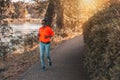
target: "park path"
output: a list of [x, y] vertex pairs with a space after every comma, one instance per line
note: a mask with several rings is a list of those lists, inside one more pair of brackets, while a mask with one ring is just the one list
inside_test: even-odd
[[[82, 61], [83, 59], [83, 55], [84, 55], [86, 51], [85, 49], [85, 45], [83, 40], [83, 36], [79, 36], [64, 42], [64, 43], [61, 44], [51, 51], [51, 55], [53, 63], [54, 64], [50, 67], [47, 66], [47, 70], [43, 72], [40, 71], [40, 62], [38, 62], [32, 66], [23, 74], [21, 76], [19, 80], [90, 80], [86, 70], [83, 65]], [[46, 63], [47, 65], [47, 62]]]

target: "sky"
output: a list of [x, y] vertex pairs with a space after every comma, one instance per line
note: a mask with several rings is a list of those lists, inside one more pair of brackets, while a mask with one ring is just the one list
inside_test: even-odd
[[[13, 2], [21, 1], [28, 2], [33, 2], [33, 0], [10, 0]], [[47, 1], [45, 0], [40, 0], [43, 1]]]
[[10, 0], [13, 2], [21, 1], [28, 2], [32, 2], [34, 0]]

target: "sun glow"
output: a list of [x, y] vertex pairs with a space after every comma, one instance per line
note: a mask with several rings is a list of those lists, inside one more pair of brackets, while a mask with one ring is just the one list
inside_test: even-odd
[[80, 7], [81, 18], [83, 22], [84, 22], [90, 18], [92, 16], [98, 11], [102, 9], [104, 6], [105, 4], [106, 6], [109, 0], [79, 0], [79, 6], [80, 4], [79, 8]]
[[81, 0], [80, 2], [81, 4], [81, 8], [86, 9], [91, 9], [95, 8], [95, 0]]
[[89, 4], [93, 2], [93, 0], [82, 0], [87, 3], [85, 4]]

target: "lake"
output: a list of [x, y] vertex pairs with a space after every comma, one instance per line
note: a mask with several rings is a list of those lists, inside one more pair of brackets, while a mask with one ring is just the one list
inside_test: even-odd
[[[8, 31], [6, 35], [6, 33], [7, 32], [4, 32], [3, 36], [1, 32], [0, 34], [0, 42], [10, 42], [11, 38], [12, 37], [8, 36], [9, 35], [15, 36], [13, 37], [17, 36], [15, 37], [21, 36], [25, 36], [25, 35], [33, 33], [35, 35], [39, 34], [38, 33], [38, 30], [41, 26], [41, 24], [37, 24], [29, 23], [25, 22], [27, 23], [19, 24], [9, 24], [10, 26], [11, 27], [12, 27], [13, 32], [12, 30], [12, 35], [10, 31], [10, 34]], [[7, 35], [7, 36], [9, 37], [4, 37]]]
[[14, 32], [19, 32], [25, 34], [31, 33], [31, 31], [38, 31], [38, 30], [41, 26], [41, 24], [38, 24], [28, 23], [27, 22], [23, 24], [10, 24], [10, 25], [13, 29]]
[[[21, 52], [24, 52], [25, 49], [29, 47], [27, 46], [35, 46], [33, 45], [38, 44], [38, 37], [37, 39], [38, 30], [41, 26], [41, 24], [25, 23], [23, 24], [10, 24], [9, 23], [10, 27], [2, 26], [0, 36], [1, 34], [0, 39], [0, 53], [11, 53], [17, 50]], [[12, 29], [10, 28], [11, 26], [12, 28]]]

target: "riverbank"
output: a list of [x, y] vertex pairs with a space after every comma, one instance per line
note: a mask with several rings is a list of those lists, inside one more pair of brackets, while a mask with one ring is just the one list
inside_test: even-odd
[[41, 20], [43, 19], [33, 18], [19, 18], [15, 19], [7, 18], [5, 19], [3, 19], [3, 21], [8, 23], [11, 24], [11, 23], [14, 24], [19, 24], [27, 22], [32, 23], [37, 23], [35, 24], [40, 23], [41, 23]]
[[37, 61], [38, 61], [39, 57], [39, 51], [38, 53], [39, 49], [38, 51], [38, 45], [35, 46], [30, 49], [30, 50], [25, 52], [21, 54], [15, 53], [17, 54], [12, 54], [8, 55], [7, 59], [4, 61], [3, 62], [8, 64], [4, 64], [5, 66], [4, 65], [4, 70], [5, 71], [1, 72], [1, 77], [6, 80], [16, 80], [17, 77], [26, 70], [28, 69], [26, 68], [28, 68]]

